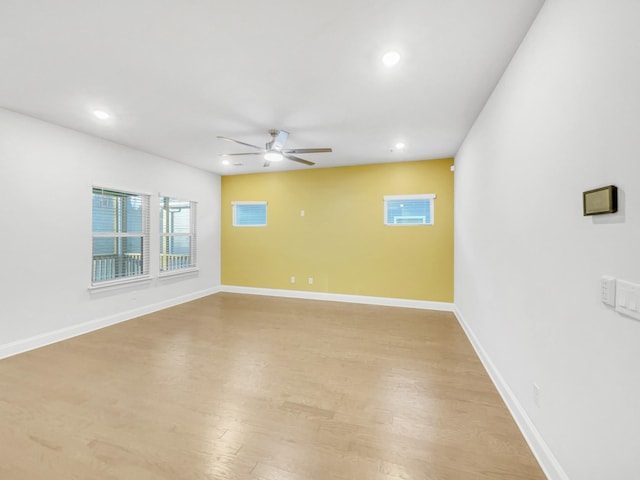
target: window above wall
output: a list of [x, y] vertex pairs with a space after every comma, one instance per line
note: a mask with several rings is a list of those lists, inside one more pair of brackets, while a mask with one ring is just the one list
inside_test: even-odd
[[434, 225], [434, 206], [435, 194], [416, 194], [412, 195], [390, 195], [384, 196], [384, 224], [392, 226], [403, 226], [430, 225]]
[[233, 217], [233, 226], [238, 227], [267, 226], [267, 201], [232, 201]]

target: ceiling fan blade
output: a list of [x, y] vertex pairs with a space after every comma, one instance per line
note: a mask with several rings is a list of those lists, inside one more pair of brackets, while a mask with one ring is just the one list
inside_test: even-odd
[[280, 129], [275, 136], [274, 136], [269, 149], [280, 152], [283, 148], [289, 135], [289, 133]]
[[315, 153], [328, 153], [332, 152], [332, 148], [309, 148], [305, 149], [294, 149], [284, 150], [283, 153], [288, 154], [294, 154]]
[[248, 152], [244, 153], [238, 153], [222, 154], [218, 154], [218, 156], [223, 157], [239, 156], [254, 155], [264, 155], [264, 152]]
[[288, 159], [296, 162], [311, 166], [316, 164], [313, 162], [308, 161], [292, 155], [286, 154], [283, 155], [283, 156]]
[[262, 147], [261, 147], [250, 144], [236, 140], [227, 137], [221, 136], [217, 136], [217, 138], [225, 140], [231, 142], [258, 149], [262, 151], [267, 151]]

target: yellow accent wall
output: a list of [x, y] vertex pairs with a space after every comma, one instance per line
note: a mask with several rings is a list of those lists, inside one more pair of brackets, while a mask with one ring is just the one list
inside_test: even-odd
[[[453, 174], [450, 169], [454, 159], [447, 159], [229, 176], [222, 177], [221, 252], [222, 284], [227, 285], [277, 289], [298, 290], [447, 302], [453, 302]], [[417, 194], [435, 193], [434, 226], [384, 226], [383, 195]], [[268, 226], [264, 227], [232, 227], [232, 201], [267, 201]], [[292, 276], [296, 276], [296, 284], [289, 282]], [[313, 285], [308, 284], [308, 277], [313, 277]]]

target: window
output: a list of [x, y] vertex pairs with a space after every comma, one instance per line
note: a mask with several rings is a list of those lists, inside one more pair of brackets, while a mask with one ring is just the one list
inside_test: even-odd
[[196, 268], [196, 202], [181, 200], [175, 198], [160, 196], [160, 274]]
[[267, 202], [262, 201], [260, 202], [232, 202], [233, 214], [233, 226], [267, 226]]
[[121, 281], [148, 276], [149, 272], [149, 196], [145, 195], [112, 190], [103, 188], [93, 188], [92, 209], [92, 238], [93, 242], [92, 285], [96, 285]]
[[392, 195], [384, 197], [384, 221], [385, 225], [433, 225], [434, 221], [434, 204], [435, 194], [419, 194], [417, 195]]

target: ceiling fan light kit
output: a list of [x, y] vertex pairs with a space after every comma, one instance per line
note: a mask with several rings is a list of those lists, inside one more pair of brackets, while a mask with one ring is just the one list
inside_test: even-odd
[[252, 148], [256, 149], [256, 152], [250, 152], [221, 154], [218, 156], [225, 157], [248, 155], [262, 155], [265, 161], [263, 167], [268, 167], [270, 163], [279, 161], [286, 159], [311, 166], [316, 163], [295, 156], [298, 154], [321, 153], [328, 153], [332, 152], [332, 148], [314, 148], [292, 149], [283, 149], [290, 133], [283, 130], [270, 129], [269, 133], [272, 137], [271, 141], [267, 142], [264, 148], [243, 142], [224, 136], [216, 136], [220, 139]]
[[270, 151], [264, 154], [264, 159], [270, 162], [275, 161], [275, 162], [280, 161], [284, 158], [282, 154], [278, 152], [274, 151]]

